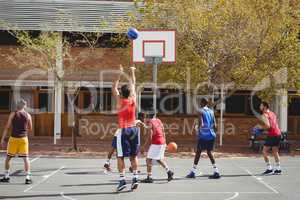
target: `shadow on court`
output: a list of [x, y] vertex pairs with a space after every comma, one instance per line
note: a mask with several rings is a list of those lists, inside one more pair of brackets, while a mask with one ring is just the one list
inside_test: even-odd
[[[0, 199], [17, 199], [34, 198], [38, 198], [45, 197], [43, 198], [50, 197], [57, 197], [61, 198], [62, 196], [61, 192], [60, 194], [46, 194], [28, 195], [10, 196], [0, 196]], [[133, 191], [123, 191], [121, 192], [97, 192], [93, 193], [89, 192], [85, 193], [84, 192], [80, 193], [63, 193], [64, 196], [87, 196], [104, 195], [115, 195], [127, 193], [131, 193]]]

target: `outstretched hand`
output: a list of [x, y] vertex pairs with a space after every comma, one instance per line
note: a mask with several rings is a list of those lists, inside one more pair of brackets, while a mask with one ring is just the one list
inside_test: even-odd
[[132, 71], [136, 70], [136, 67], [134, 65], [130, 67], [131, 72]]

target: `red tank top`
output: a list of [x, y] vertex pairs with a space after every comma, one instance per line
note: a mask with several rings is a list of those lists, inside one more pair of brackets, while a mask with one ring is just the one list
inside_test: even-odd
[[277, 119], [276, 114], [270, 111], [268, 111], [264, 113], [268, 119], [271, 128], [270, 129], [268, 132], [268, 136], [274, 137], [274, 136], [276, 137], [281, 135], [281, 130], [280, 132], [279, 126], [277, 122]]
[[151, 144], [161, 145], [166, 143], [164, 134], [163, 129], [163, 125], [160, 119], [156, 118], [154, 118], [149, 121], [151, 122], [149, 122], [152, 128], [152, 139]]
[[136, 116], [135, 112], [136, 106], [135, 100], [134, 98], [130, 98], [126, 99], [121, 98], [120, 101], [120, 106], [118, 112], [118, 119], [119, 127], [122, 128], [134, 127], [135, 125]]

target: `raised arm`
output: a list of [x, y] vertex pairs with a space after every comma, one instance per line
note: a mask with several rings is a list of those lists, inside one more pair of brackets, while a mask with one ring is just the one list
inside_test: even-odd
[[123, 68], [121, 64], [120, 67], [120, 69], [119, 67], [121, 73], [118, 74], [116, 79], [115, 79], [113, 83], [112, 92], [113, 96], [117, 99], [119, 99], [120, 95], [118, 88], [120, 80], [121, 74], [123, 72]]
[[136, 81], [135, 72], [136, 68], [133, 66], [131, 67], [130, 68], [130, 78], [131, 76], [130, 84], [131, 96], [135, 97], [136, 95], [135, 87]]

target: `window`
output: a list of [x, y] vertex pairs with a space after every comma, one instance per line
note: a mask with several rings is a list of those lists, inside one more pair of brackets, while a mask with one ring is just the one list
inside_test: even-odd
[[[69, 95], [70, 100], [69, 98], [68, 100], [68, 94], [65, 94], [64, 107], [64, 111], [67, 112], [69, 111], [69, 108], [71, 108], [70, 105], [72, 102], [74, 105], [74, 109], [78, 108], [78, 94], [75, 94], [74, 93], [74, 97], [71, 95]], [[75, 97], [75, 101], [73, 98]], [[76, 98], [75, 96], [76, 95]]]
[[10, 109], [10, 91], [0, 91], [0, 111], [9, 111]]
[[[255, 96], [251, 96], [251, 93], [252, 92], [243, 90], [244, 91], [238, 91], [231, 96], [227, 97], [226, 100], [226, 113], [231, 114], [239, 114], [250, 115], [254, 115], [253, 111], [257, 112], [258, 113], [260, 112], [259, 105], [260, 107], [261, 100], [258, 96], [254, 95]], [[254, 110], [252, 110], [251, 105], [251, 99], [252, 97], [252, 101]]]
[[185, 113], [186, 108], [185, 103], [185, 97], [183, 92], [178, 90], [170, 89], [161, 89], [160, 92], [160, 97], [159, 95], [157, 104], [159, 105], [158, 110], [160, 112], [166, 114], [176, 114]]
[[[257, 96], [256, 95], [252, 97], [253, 108], [255, 112], [260, 113], [260, 109], [259, 106], [260, 108], [261, 99]], [[254, 114], [251, 107], [251, 97], [249, 94], [247, 97], [247, 109], [246, 114], [249, 115], [254, 115]]]
[[92, 112], [96, 112], [111, 111], [112, 105], [112, 93], [111, 88], [101, 88], [103, 89], [98, 89], [96, 94], [92, 94], [92, 93], [88, 91], [84, 91], [83, 98], [83, 108], [88, 110]]
[[[159, 113], [166, 114], [179, 114], [186, 113], [186, 100], [185, 95], [182, 91], [171, 89], [160, 89], [160, 90], [157, 95], [157, 110]], [[151, 88], [144, 88], [144, 90], [141, 94], [141, 107], [142, 111], [148, 111], [153, 109], [153, 93]]]
[[112, 107], [112, 92], [111, 88], [103, 88], [102, 91], [102, 96], [100, 92], [100, 112], [101, 110], [106, 111], [111, 111]]
[[226, 113], [239, 114], [244, 114], [246, 111], [246, 96], [242, 94], [235, 94], [227, 98], [226, 99]]
[[[0, 44], [5, 45], [17, 45], [19, 44], [17, 39], [8, 32], [3, 30], [0, 30]], [[28, 32], [32, 39], [33, 38], [37, 38], [40, 34], [42, 32], [38, 31], [28, 31]]]
[[289, 115], [298, 116], [300, 116], [300, 97], [291, 97], [290, 100], [288, 108]]
[[52, 95], [53, 97], [52, 93], [47, 93], [43, 92], [45, 93], [39, 93], [39, 108], [40, 112], [52, 112]]
[[2, 30], [0, 30], [0, 44], [3, 45], [17, 45], [17, 39], [11, 35], [11, 34], [6, 31]]
[[153, 109], [153, 94], [152, 89], [148, 88], [144, 88], [143, 92], [141, 94], [141, 99], [140, 104], [141, 110], [142, 112], [149, 111]]
[[91, 93], [89, 92], [84, 92], [83, 97], [83, 109], [93, 110], [93, 105], [90, 104], [92, 104], [92, 100]]

